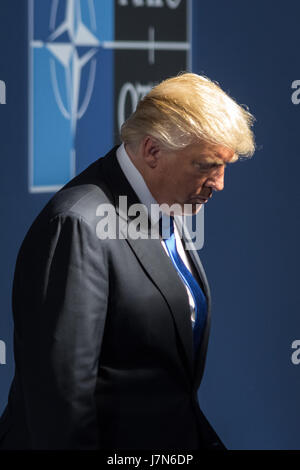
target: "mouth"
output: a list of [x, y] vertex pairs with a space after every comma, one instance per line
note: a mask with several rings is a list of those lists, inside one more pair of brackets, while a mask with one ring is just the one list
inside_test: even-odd
[[208, 199], [197, 197], [195, 198], [191, 198], [190, 201], [195, 204], [203, 204], [207, 202], [208, 200]]

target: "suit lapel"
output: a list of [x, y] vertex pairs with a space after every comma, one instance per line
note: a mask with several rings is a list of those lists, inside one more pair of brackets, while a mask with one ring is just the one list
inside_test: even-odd
[[133, 239], [128, 236], [127, 240], [139, 260], [150, 277], [163, 296], [168, 305], [174, 321], [178, 333], [181, 340], [191, 378], [193, 374], [193, 345], [192, 328], [190, 318], [190, 310], [185, 288], [174, 269], [172, 262], [164, 251], [159, 240], [147, 239], [149, 240]]
[[103, 158], [102, 167], [103, 175], [111, 191], [121, 227], [121, 230], [126, 240], [153, 282], [162, 294], [170, 310], [183, 348], [185, 360], [192, 380], [194, 369], [193, 346], [192, 328], [190, 318], [190, 310], [185, 288], [178, 276], [171, 261], [162, 247], [160, 239], [154, 239], [149, 236], [149, 230], [150, 224], [142, 228], [148, 238], [146, 239], [133, 239], [128, 232], [129, 226], [133, 219], [119, 207], [119, 196], [126, 196], [128, 209], [132, 204], [140, 203], [139, 199], [124, 175], [118, 163], [115, 153], [116, 147], [107, 156]]
[[202, 287], [207, 300], [207, 315], [206, 322], [201, 343], [195, 354], [194, 362], [195, 370], [195, 377], [194, 375], [195, 386], [198, 387], [201, 381], [203, 374], [204, 370], [207, 351], [210, 328], [211, 320], [211, 298], [210, 291], [207, 279], [200, 258], [196, 249], [191, 241], [190, 235], [186, 226], [183, 222], [181, 217], [175, 217], [178, 225], [182, 227], [182, 231], [183, 237], [185, 244], [188, 244], [190, 249], [187, 252], [190, 256], [196, 271], [202, 284]]

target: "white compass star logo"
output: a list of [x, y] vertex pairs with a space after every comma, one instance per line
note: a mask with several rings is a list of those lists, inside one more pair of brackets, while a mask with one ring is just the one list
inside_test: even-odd
[[[56, 100], [60, 110], [65, 117], [71, 120], [71, 126], [73, 137], [76, 131], [77, 120], [81, 118], [87, 109], [92, 94], [95, 77], [96, 61], [92, 59], [87, 89], [83, 100], [81, 106], [79, 104], [79, 98], [81, 79], [81, 73], [83, 68], [95, 55], [100, 45], [100, 42], [82, 21], [80, 0], [66, 0], [65, 20], [56, 29], [54, 26], [58, 2], [53, 2], [52, 7], [52, 12], [50, 20], [50, 27], [53, 31], [50, 35], [45, 45], [47, 48], [65, 69], [65, 75], [68, 105], [65, 106], [61, 97], [58, 85], [55, 60], [52, 60], [51, 69], [53, 88]], [[93, 9], [93, 2], [89, 2], [90, 15], [95, 24], [95, 15]]]

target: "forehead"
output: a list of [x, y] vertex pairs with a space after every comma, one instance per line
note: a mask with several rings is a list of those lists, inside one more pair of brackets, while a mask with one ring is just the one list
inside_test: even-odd
[[208, 163], [213, 163], [222, 165], [227, 163], [236, 161], [237, 157], [232, 149], [221, 145], [208, 143], [209, 142], [202, 142], [198, 144], [193, 144], [187, 147], [183, 150], [190, 159], [196, 159], [200, 161], [204, 161]]

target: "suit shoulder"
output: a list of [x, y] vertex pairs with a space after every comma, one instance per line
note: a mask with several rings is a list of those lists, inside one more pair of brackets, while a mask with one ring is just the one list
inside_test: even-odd
[[107, 203], [111, 203], [110, 195], [107, 189], [104, 185], [86, 184], [65, 188], [55, 195], [49, 202], [41, 214], [41, 219], [49, 221], [58, 216], [67, 215], [85, 220], [89, 224], [93, 225], [96, 218], [97, 207], [101, 204]]
[[101, 204], [113, 204], [113, 197], [105, 179], [105, 172], [103, 163], [109, 154], [105, 157], [99, 158], [81, 173], [74, 178], [69, 182], [50, 199], [48, 203], [41, 212], [35, 221], [38, 224], [47, 222], [60, 215], [67, 215], [84, 219], [88, 224], [95, 225], [97, 208]]
[[114, 149], [105, 156], [100, 158], [94, 162], [81, 173], [71, 180], [52, 197], [33, 222], [27, 234], [26, 238], [47, 230], [50, 222], [54, 219], [66, 216], [83, 220], [88, 223], [93, 230], [98, 222], [97, 209], [100, 204], [114, 204], [114, 199], [112, 194], [106, 181], [105, 174], [106, 169], [105, 163], [110, 156]]

